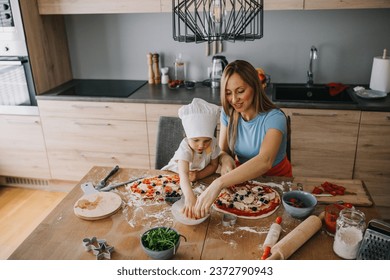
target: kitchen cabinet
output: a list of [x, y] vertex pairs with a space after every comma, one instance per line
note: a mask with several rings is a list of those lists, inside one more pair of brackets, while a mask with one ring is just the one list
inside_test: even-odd
[[46, 142], [47, 152], [53, 178], [65, 180], [80, 180], [94, 165], [128, 167], [148, 169], [150, 167], [146, 121], [144, 104], [99, 102], [67, 101], [39, 100], [38, 105], [40, 109], [43, 129]]
[[355, 169], [354, 174], [354, 178], [364, 180], [367, 187], [375, 202], [379, 206], [389, 206], [389, 201], [385, 199], [390, 196], [390, 116], [390, 112], [376, 112], [362, 111], [357, 147]]
[[[43, 15], [66, 14], [104, 14], [127, 13], [145, 13], [168, 12], [172, 12], [172, 0], [145, 0], [141, 1], [133, 0], [117, 0], [113, 1], [97, 0], [76, 0], [72, 1], [62, 0], [38, 0], [39, 13]], [[323, 0], [264, 0], [264, 10], [301, 10], [305, 9], [309, 10], [322, 9], [347, 9], [386, 8], [390, 8], [390, 3], [386, 0], [371, 0], [367, 1], [359, 0], [344, 1], [340, 0], [331, 0], [327, 1]]]
[[304, 5], [304, 0], [264, 0], [264, 10], [302, 10]]
[[64, 0], [38, 0], [39, 13], [43, 15], [50, 14], [99, 14], [122, 13], [148, 13], [161, 12], [161, 1], [165, 6], [167, 1], [161, 0], [122, 0], [109, 1], [103, 0], [76, 0], [72, 1]]
[[339, 0], [304, 0], [304, 9], [307, 10], [333, 9], [358, 9], [379, 8], [390, 8], [390, 0], [351, 0], [347, 1]]
[[37, 0], [20, 0], [20, 5], [28, 51], [36, 92], [38, 95], [43, 93], [72, 79], [72, 72], [64, 20], [63, 16], [48, 16], [42, 17], [38, 11]]
[[282, 110], [291, 117], [291, 152], [293, 171], [293, 176], [322, 177], [352, 179], [355, 159], [355, 155], [358, 133], [360, 117], [360, 111], [344, 110], [303, 109], [293, 109], [290, 108]]
[[[2, 114], [0, 117], [0, 129], [1, 133], [0, 142], [0, 176], [49, 179], [51, 179], [49, 165], [47, 157], [45, 143], [42, 131], [41, 121], [38, 113], [34, 114], [28, 115], [20, 115]], [[34, 110], [33, 106], [28, 108]]]

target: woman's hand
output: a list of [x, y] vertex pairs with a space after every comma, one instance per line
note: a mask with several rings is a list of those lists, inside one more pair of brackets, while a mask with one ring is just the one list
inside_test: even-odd
[[197, 199], [195, 204], [194, 211], [196, 218], [201, 218], [205, 216], [209, 213], [210, 208], [212, 204], [220, 193], [221, 187], [218, 179], [214, 180], [212, 184], [208, 187], [206, 189]]

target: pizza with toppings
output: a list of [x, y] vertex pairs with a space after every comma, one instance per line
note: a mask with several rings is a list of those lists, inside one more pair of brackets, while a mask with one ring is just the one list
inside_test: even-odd
[[239, 217], [250, 219], [257, 219], [266, 217], [274, 213], [280, 207], [280, 196], [278, 192], [269, 186], [255, 181], [249, 181], [229, 187], [223, 190], [215, 201], [213, 205], [216, 210], [225, 213], [233, 214]]
[[167, 197], [180, 197], [182, 193], [180, 187], [180, 177], [176, 174], [171, 175], [161, 175], [153, 176], [142, 178], [134, 182], [127, 185], [126, 188], [141, 198], [146, 200], [153, 199], [159, 200], [163, 200]]

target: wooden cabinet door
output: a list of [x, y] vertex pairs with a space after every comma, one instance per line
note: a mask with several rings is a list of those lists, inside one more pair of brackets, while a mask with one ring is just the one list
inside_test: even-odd
[[304, 109], [283, 109], [287, 114], [291, 116], [291, 127], [292, 131], [291, 138], [291, 151], [293, 171], [293, 176], [322, 177], [351, 179], [353, 172], [358, 131], [360, 116], [360, 111], [338, 110]]
[[160, 12], [161, 10], [160, 0], [116, 0], [112, 1], [100, 0], [75, 0], [71, 1], [67, 0], [38, 0], [39, 13], [43, 15], [48, 14], [99, 14], [122, 13], [145, 13]]
[[47, 16], [43, 17], [39, 14], [36, 0], [19, 0], [23, 21], [25, 34], [28, 48], [35, 88], [37, 95], [41, 94], [58, 86], [72, 79], [73, 78], [69, 53], [64, 16]]
[[39, 100], [39, 105], [52, 175], [54, 179], [75, 180], [80, 180], [94, 165], [113, 166], [117, 164], [121, 167], [138, 168], [149, 168], [150, 164], [149, 159], [148, 137], [145, 116], [145, 104], [104, 102], [61, 101]]
[[264, 0], [264, 10], [303, 10], [304, 4], [304, 0]]
[[389, 201], [385, 201], [390, 195], [390, 116], [390, 112], [372, 112], [364, 111], [362, 114], [357, 148], [354, 178], [363, 180], [368, 188], [376, 204], [380, 206], [389, 206]]
[[51, 179], [44, 140], [42, 131], [41, 122], [39, 116], [5, 115], [1, 115], [0, 122], [0, 129], [1, 133], [0, 142], [0, 175], [7, 176], [31, 178]]
[[51, 117], [43, 121], [48, 155], [53, 178], [68, 180], [80, 180], [94, 165], [109, 166], [119, 165], [120, 167], [137, 168], [149, 168], [149, 159], [148, 152], [146, 123], [138, 121], [108, 120], [92, 119], [58, 118]]

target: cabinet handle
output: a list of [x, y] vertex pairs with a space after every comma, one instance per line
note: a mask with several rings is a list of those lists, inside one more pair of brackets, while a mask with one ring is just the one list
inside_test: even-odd
[[110, 126], [113, 124], [107, 123], [87, 123], [75, 122], [76, 125], [83, 126]]
[[72, 107], [79, 109], [102, 109], [102, 108], [106, 109], [110, 107], [108, 105], [100, 106], [97, 105], [95, 106], [90, 105], [92, 106], [78, 105], [72, 105]]
[[[96, 161], [97, 160], [101, 160], [101, 157], [88, 154], [82, 153], [80, 153], [80, 157], [87, 159]], [[119, 160], [113, 155], [107, 157], [112, 160], [113, 160], [114, 163], [119, 163]]]
[[11, 124], [15, 124], [28, 125], [35, 124], [39, 125], [40, 124], [39, 121], [36, 120], [31, 122], [30, 121], [16, 120], [12, 120], [8, 119], [7, 122], [7, 123]]
[[295, 116], [303, 116], [320, 117], [335, 117], [339, 115], [335, 113], [325, 114], [313, 114], [301, 113], [293, 112], [292, 115]]

